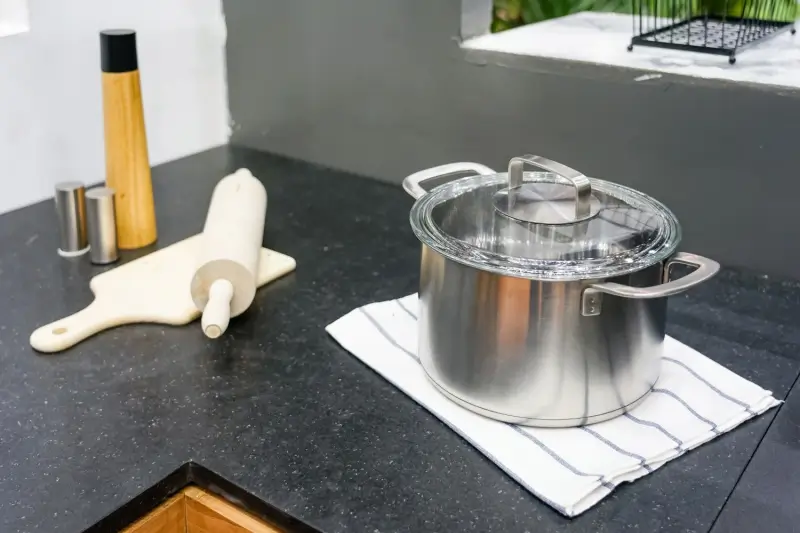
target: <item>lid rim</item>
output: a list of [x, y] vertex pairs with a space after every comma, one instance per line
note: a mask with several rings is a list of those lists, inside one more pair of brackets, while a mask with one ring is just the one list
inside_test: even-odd
[[[653, 255], [653, 260], [645, 263], [631, 263], [630, 267], [617, 270], [607, 275], [601, 275], [602, 271], [590, 273], [583, 275], [577, 272], [569, 274], [546, 269], [536, 270], [493, 265], [489, 263], [481, 263], [459, 255], [437, 245], [430, 240], [425, 232], [416, 228], [412, 225], [412, 230], [420, 243], [446, 258], [460, 264], [494, 274], [536, 281], [561, 282], [578, 281], [599, 281], [635, 273], [643, 270], [663, 261], [675, 253], [681, 240], [676, 238], [675, 244]], [[547, 272], [554, 272], [548, 276]]]
[[641, 247], [626, 250], [627, 254], [619, 254], [592, 260], [539, 259], [506, 255], [481, 248], [445, 233], [432, 221], [431, 212], [452, 190], [471, 182], [482, 182], [469, 190], [486, 185], [494, 185], [506, 175], [500, 173], [492, 175], [466, 177], [439, 185], [417, 200], [411, 208], [409, 218], [412, 229], [419, 241], [444, 257], [460, 264], [495, 274], [540, 281], [563, 281], [602, 280], [632, 274], [661, 262], [676, 252], [682, 237], [681, 227], [676, 217], [663, 203], [641, 192], [622, 185], [590, 177], [592, 189], [612, 193], [628, 194], [637, 201], [641, 201], [660, 213], [666, 224], [665, 233], [660, 242], [653, 242], [655, 246], [642, 253]]

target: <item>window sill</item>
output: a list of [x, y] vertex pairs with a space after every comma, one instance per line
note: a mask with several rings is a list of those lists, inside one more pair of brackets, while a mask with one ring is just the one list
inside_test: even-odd
[[552, 60], [571, 61], [600, 66], [636, 69], [625, 76], [634, 81], [642, 82], [660, 78], [664, 74], [673, 74], [698, 79], [731, 81], [766, 86], [779, 86], [800, 90], [800, 39], [787, 33], [779, 35], [741, 53], [735, 65], [728, 65], [727, 57], [638, 46], [631, 52], [626, 51], [632, 35], [631, 16], [621, 14], [586, 12], [522, 27], [496, 34], [487, 34], [464, 41], [461, 47], [468, 51]]

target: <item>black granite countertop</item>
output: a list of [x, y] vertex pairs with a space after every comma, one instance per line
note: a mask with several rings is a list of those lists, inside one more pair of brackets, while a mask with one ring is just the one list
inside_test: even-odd
[[[214, 342], [205, 338], [199, 327], [127, 326], [102, 333], [59, 355], [38, 355], [27, 345], [34, 328], [78, 310], [92, 300], [87, 281], [103, 269], [91, 266], [87, 257], [67, 261], [56, 256], [57, 230], [51, 201], [0, 215], [0, 532], [51, 532], [112, 531], [191, 481], [228, 495], [252, 511], [301, 530], [315, 528], [326, 532], [431, 531], [574, 532], [668, 531], [672, 532], [795, 531], [800, 525], [800, 391], [795, 390], [786, 404], [682, 457], [634, 483], [621, 486], [608, 498], [576, 519], [566, 519], [532, 496], [433, 416], [342, 349], [323, 330], [327, 324], [363, 303], [406, 295], [416, 290], [419, 248], [406, 219], [412, 202], [398, 187], [243, 149], [219, 148], [154, 169], [160, 248], [200, 231], [213, 186], [226, 173], [244, 165], [264, 181], [270, 193], [265, 245], [297, 258], [297, 271], [259, 291], [252, 309], [232, 323], [226, 335]], [[800, 373], [800, 285], [725, 269], [716, 279], [671, 302], [668, 333], [785, 399]], [[124, 254], [125, 261], [145, 252]]]

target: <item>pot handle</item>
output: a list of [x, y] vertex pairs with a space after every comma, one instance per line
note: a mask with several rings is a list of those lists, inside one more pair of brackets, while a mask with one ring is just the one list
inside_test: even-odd
[[[638, 299], [648, 299], [665, 297], [680, 293], [713, 277], [720, 270], [720, 265], [715, 261], [693, 254], [680, 252], [676, 254], [666, 262], [664, 270], [664, 280], [662, 284], [650, 287], [633, 287], [612, 282], [595, 283], [590, 285], [586, 292], [593, 291], [600, 292], [620, 297]], [[679, 279], [670, 281], [669, 276], [671, 268], [674, 264], [682, 264], [697, 267], [694, 271]]]
[[403, 189], [416, 200], [428, 193], [421, 185], [421, 183], [428, 180], [453, 174], [463, 174], [467, 173], [471, 174], [488, 175], [496, 174], [496, 172], [487, 166], [478, 163], [464, 162], [459, 162], [439, 166], [417, 172], [407, 177], [403, 181]]
[[[575, 222], [587, 218], [591, 212], [591, 197], [592, 191], [589, 179], [582, 173], [565, 165], [541, 156], [527, 154], [520, 157], [515, 157], [510, 161], [508, 169], [509, 183], [509, 189], [515, 189], [522, 186], [524, 177], [523, 170], [526, 163], [543, 170], [554, 173], [570, 182], [575, 189]], [[532, 220], [528, 222], [536, 222]]]

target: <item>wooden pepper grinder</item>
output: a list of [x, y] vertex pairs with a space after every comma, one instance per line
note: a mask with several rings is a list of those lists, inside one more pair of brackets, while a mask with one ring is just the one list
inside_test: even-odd
[[132, 30], [105, 30], [100, 33], [106, 169], [106, 185], [115, 191], [115, 206], [118, 249], [136, 249], [152, 244], [157, 238], [157, 233], [152, 184], [145, 129], [136, 44], [136, 33]]

